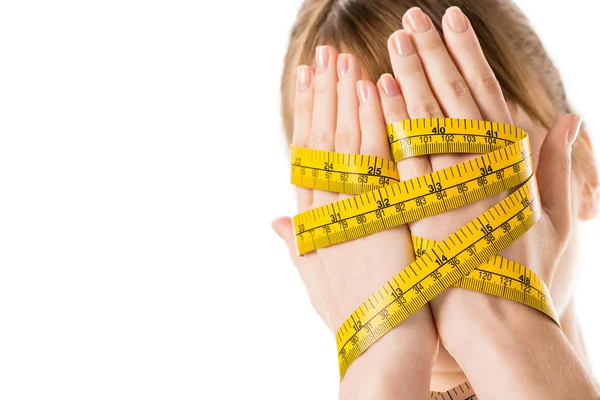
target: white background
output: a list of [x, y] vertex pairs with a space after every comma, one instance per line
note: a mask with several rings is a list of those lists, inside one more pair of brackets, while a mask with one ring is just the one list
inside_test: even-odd
[[[311, 308], [283, 244], [269, 228], [273, 217], [294, 214], [293, 190], [288, 183], [287, 157], [279, 113], [279, 80], [289, 31], [300, 1], [105, 1], [3, 1], [0, 6], [0, 399], [243, 399], [334, 399], [337, 391], [335, 345]], [[521, 2], [563, 73], [572, 102], [597, 134], [600, 129], [598, 108], [597, 4], [583, 0], [560, 2], [525, 0]], [[600, 273], [592, 248], [597, 248], [600, 222], [583, 225], [584, 271], [578, 294], [581, 316], [592, 357], [600, 363], [600, 326], [597, 322], [597, 289]], [[270, 179], [273, 186], [264, 189], [251, 179], [250, 170]]]

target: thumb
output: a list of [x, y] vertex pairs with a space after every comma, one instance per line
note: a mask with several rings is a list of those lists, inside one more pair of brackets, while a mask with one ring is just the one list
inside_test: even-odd
[[330, 327], [332, 326], [327, 313], [324, 308], [318, 287], [313, 279], [311, 269], [306, 262], [310, 259], [310, 256], [301, 257], [297, 255], [297, 251], [294, 231], [291, 218], [287, 217], [281, 217], [274, 220], [271, 225], [275, 232], [285, 241], [288, 248], [289, 254], [307, 290], [311, 303], [317, 312]]
[[572, 114], [561, 117], [549, 131], [542, 145], [539, 162], [536, 173], [542, 205], [559, 237], [566, 238], [569, 234], [571, 229], [570, 184], [571, 160], [572, 145], [577, 137], [582, 124], [582, 118]]
[[[289, 251], [289, 255], [301, 278], [308, 290], [310, 295], [313, 285], [310, 284], [311, 280], [310, 271], [307, 267], [306, 262], [307, 258], [298, 256], [297, 251], [294, 231], [291, 218], [289, 217], [279, 217], [272, 222], [271, 225], [273, 229], [285, 242]], [[318, 304], [312, 303], [318, 311], [320, 307]], [[311, 301], [318, 297], [311, 296]]]
[[295, 242], [295, 236], [293, 231], [292, 222], [290, 217], [279, 217], [272, 222], [271, 225], [276, 234], [284, 240], [287, 246], [291, 256], [294, 260], [297, 256], [297, 252]]

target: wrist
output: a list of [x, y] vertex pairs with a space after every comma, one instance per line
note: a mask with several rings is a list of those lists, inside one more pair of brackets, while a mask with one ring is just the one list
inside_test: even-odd
[[447, 302], [432, 307], [437, 325], [439, 316], [443, 323], [437, 327], [441, 340], [466, 374], [480, 398], [497, 399], [526, 399], [530, 400], [554, 398], [593, 398], [595, 386], [559, 326], [547, 316], [526, 305], [503, 298], [458, 289], [447, 294]]
[[[518, 333], [526, 331], [529, 338], [534, 331], [546, 332], [547, 329], [561, 331], [559, 327], [549, 318], [538, 311], [526, 305], [504, 298], [458, 288], [450, 288], [432, 304], [432, 310], [440, 338], [448, 350], [455, 358], [460, 357], [461, 351], [465, 350], [470, 355], [474, 346], [498, 346], [506, 345], [513, 340], [518, 340], [522, 343], [523, 338]], [[503, 343], [493, 343], [497, 341]]]
[[438, 340], [431, 317], [429, 307], [424, 307], [389, 332], [374, 344], [349, 367], [340, 385], [340, 399], [357, 399], [361, 398], [396, 399], [402, 397], [406, 394], [422, 391], [428, 394], [431, 373], [437, 352]]

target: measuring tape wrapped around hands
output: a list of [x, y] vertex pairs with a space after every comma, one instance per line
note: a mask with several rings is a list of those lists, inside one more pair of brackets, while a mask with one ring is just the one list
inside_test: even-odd
[[[291, 180], [296, 186], [357, 195], [297, 215], [293, 218], [298, 254], [302, 254], [408, 223], [469, 204], [487, 197], [518, 187], [513, 193], [441, 242], [412, 236], [416, 259], [373, 294], [347, 318], [336, 334], [340, 379], [355, 360], [375, 342], [450, 285], [510, 299], [534, 307], [559, 323], [546, 286], [536, 274], [524, 266], [496, 255], [532, 227], [540, 217], [541, 206], [533, 171], [528, 137], [524, 131], [514, 126], [483, 121], [445, 118], [427, 118], [401, 121], [388, 125], [387, 130], [394, 161], [372, 156], [348, 154], [292, 147], [291, 158], [292, 163]], [[445, 153], [476, 153], [482, 155], [462, 163], [402, 182], [396, 168], [396, 162], [410, 157]]]

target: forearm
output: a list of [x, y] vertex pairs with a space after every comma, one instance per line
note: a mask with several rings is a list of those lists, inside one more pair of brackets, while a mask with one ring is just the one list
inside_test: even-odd
[[457, 289], [447, 295], [442, 310], [436, 308], [436, 322], [445, 345], [465, 372], [479, 397], [486, 399], [564, 399], [569, 398], [592, 399], [600, 398], [594, 383], [561, 330], [551, 319], [528, 306], [502, 298]]
[[341, 383], [339, 398], [343, 400], [356, 399], [363, 399], [394, 400], [407, 398], [416, 399], [428, 399], [429, 395], [431, 372], [437, 351], [438, 339], [431, 318], [429, 306], [420, 310], [391, 331], [372, 346], [350, 366]]

